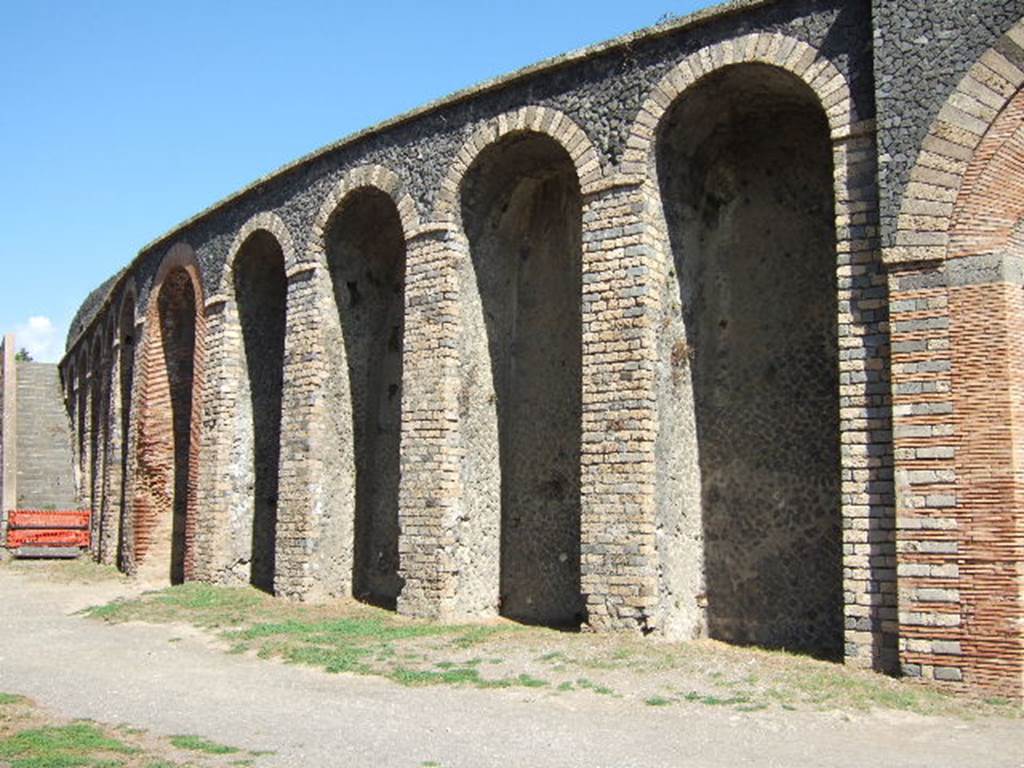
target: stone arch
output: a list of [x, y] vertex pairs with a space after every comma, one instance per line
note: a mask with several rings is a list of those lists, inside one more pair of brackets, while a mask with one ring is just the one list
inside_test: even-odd
[[398, 174], [383, 165], [368, 164], [349, 169], [331, 189], [321, 205], [313, 222], [306, 259], [326, 268], [325, 233], [330, 221], [347, 197], [358, 190], [366, 188], [376, 189], [390, 197], [395, 206], [407, 239], [419, 231], [421, 224], [416, 204]]
[[251, 236], [259, 231], [264, 231], [275, 239], [283, 254], [285, 272], [289, 272], [298, 265], [299, 261], [290, 230], [280, 216], [272, 212], [260, 212], [249, 218], [237, 232], [229, 249], [224, 271], [220, 283], [219, 296], [233, 296], [235, 264], [244, 244]]
[[974, 153], [970, 163], [965, 171], [950, 219], [947, 258], [1000, 253], [1009, 247], [1020, 247], [1024, 226], [1024, 90], [1018, 90], [994, 119]]
[[326, 536], [344, 549], [346, 560], [341, 577], [351, 579], [351, 593], [359, 599], [393, 609], [404, 582], [399, 575], [398, 512], [405, 311], [405, 274], [407, 238], [420, 226], [414, 203], [395, 174], [380, 166], [364, 166], [348, 172], [326, 199], [315, 222], [309, 255], [326, 275], [322, 293], [324, 346], [332, 351], [327, 362], [331, 371], [324, 393], [330, 403], [327, 430], [339, 467], [350, 469], [350, 476], [331, 478], [338, 486], [330, 496], [349, 500], [347, 507], [332, 510], [332, 529]]
[[627, 139], [620, 171], [627, 175], [646, 175], [652, 170], [658, 129], [667, 112], [683, 93], [703, 78], [723, 68], [740, 64], [763, 64], [780, 68], [802, 80], [817, 96], [828, 120], [833, 141], [848, 137], [858, 118], [846, 78], [831, 61], [821, 55], [817, 49], [795, 38], [775, 33], [753, 33], [742, 37], [728, 40], [701, 49], [689, 55], [673, 67], [649, 92], [642, 103]]
[[136, 311], [137, 295], [134, 279], [128, 279], [122, 288], [118, 301], [114, 303], [112, 313], [114, 336], [110, 400], [111, 406], [111, 464], [109, 494], [111, 503], [109, 545], [104, 561], [125, 569], [124, 545], [126, 532], [130, 529], [126, 517], [129, 513], [130, 426], [132, 421], [137, 325]]
[[74, 388], [76, 404], [76, 422], [73, 426], [73, 431], [76, 436], [76, 454], [77, 460], [76, 469], [79, 504], [84, 508], [89, 506], [89, 436], [88, 432], [89, 420], [89, 405], [88, 401], [89, 381], [89, 372], [87, 344], [79, 337], [76, 370], [77, 376]]
[[[942, 259], [963, 253], [968, 235], [966, 217], [970, 214], [967, 198], [985, 183], [983, 163], [995, 156], [1002, 144], [1013, 140], [1013, 120], [1020, 120], [1020, 90], [1024, 83], [1023, 62], [1011, 60], [1003, 51], [1024, 47], [1024, 22], [1022, 18], [968, 70], [938, 113], [922, 142], [901, 201], [893, 246], [886, 250], [886, 262], [893, 263]], [[959, 225], [959, 236], [955, 240], [951, 228]], [[960, 210], [958, 222], [954, 222], [954, 209]], [[999, 227], [1006, 234], [1006, 225]]]
[[663, 283], [657, 339], [659, 428], [655, 448], [658, 477], [658, 536], [660, 619], [667, 627], [685, 616], [695, 556], [701, 563], [707, 632], [718, 639], [803, 650], [832, 659], [843, 655], [843, 502], [841, 442], [838, 269], [847, 250], [839, 237], [847, 230], [856, 191], [848, 188], [849, 142], [859, 141], [856, 112], [845, 76], [814, 48], [792, 37], [763, 32], [717, 43], [683, 58], [648, 94], [633, 125], [619, 171], [643, 189], [648, 226]]
[[230, 502], [238, 507], [231, 511], [229, 525], [239, 527], [232, 538], [237, 548], [233, 560], [243, 564], [248, 582], [267, 592], [274, 590], [281, 449], [281, 424], [287, 315], [287, 270], [296, 265], [290, 232], [277, 215], [262, 212], [251, 218], [240, 230], [231, 249], [223, 283], [223, 294], [230, 297], [225, 312], [227, 347], [221, 351], [238, 397], [233, 405], [234, 434], [231, 459], [233, 490]]
[[464, 458], [460, 590], [470, 612], [502, 614], [527, 623], [578, 628], [586, 616], [581, 581], [582, 326], [583, 211], [585, 190], [594, 188], [603, 176], [597, 155], [581, 130], [556, 111], [530, 107], [495, 118], [473, 134], [448, 174], [436, 215], [451, 224], [459, 289], [459, 430]]
[[461, 221], [461, 191], [463, 180], [481, 152], [508, 136], [518, 133], [544, 135], [558, 143], [572, 159], [583, 196], [599, 188], [605, 175], [599, 154], [584, 130], [562, 112], [548, 107], [531, 105], [493, 117], [477, 127], [464, 143], [441, 181], [435, 206], [435, 218], [440, 222], [458, 225]]
[[94, 321], [90, 351], [91, 365], [89, 391], [89, 453], [90, 459], [89, 492], [90, 508], [92, 512], [92, 524], [91, 549], [98, 561], [102, 555], [102, 546], [106, 521], [104, 515], [104, 490], [105, 464], [108, 432], [106, 420], [110, 410], [104, 400], [107, 394], [107, 362], [109, 358], [106, 330], [106, 318], [100, 317]]
[[88, 459], [89, 468], [88, 491], [89, 505], [94, 514], [94, 525], [98, 524], [99, 510], [99, 464], [101, 420], [100, 407], [103, 372], [103, 335], [99, 328], [95, 330], [86, 343], [89, 350], [88, 389], [89, 412], [86, 416], [89, 420], [88, 432], [89, 436]]
[[113, 458], [116, 448], [116, 431], [114, 422], [115, 406], [112, 400], [115, 394], [114, 379], [116, 373], [117, 323], [112, 296], [108, 296], [108, 302], [105, 319], [99, 325], [103, 344], [101, 419], [102, 428], [101, 441], [101, 522], [100, 539], [97, 552], [99, 560], [104, 563], [113, 563], [113, 557], [111, 553], [114, 548], [116, 524], [112, 518], [115, 501], [110, 492], [117, 466]]
[[176, 582], [190, 578], [195, 568], [195, 540], [205, 358], [205, 311], [200, 267], [190, 246], [180, 242], [172, 246], [160, 264], [146, 310], [143, 352], [139, 363], [138, 426], [134, 460], [135, 474], [132, 510], [132, 558], [134, 570]]

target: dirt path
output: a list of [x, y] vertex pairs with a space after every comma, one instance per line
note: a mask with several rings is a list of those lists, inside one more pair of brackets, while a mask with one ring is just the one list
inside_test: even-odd
[[0, 567], [0, 691], [24, 694], [63, 716], [134, 725], [162, 734], [195, 734], [250, 750], [272, 750], [274, 754], [258, 758], [257, 766], [440, 766], [444, 768], [608, 766], [619, 768], [658, 766], [833, 766], [1024, 767], [1024, 727], [1020, 721], [991, 720], [971, 722], [892, 713], [843, 715], [780, 711], [741, 713], [688, 704], [663, 709], [581, 693], [551, 697], [525, 690], [479, 690], [442, 687], [406, 688], [382, 679], [340, 675], [217, 652], [193, 631], [178, 626], [109, 625], [72, 615], [85, 606], [105, 602], [131, 589], [121, 583], [57, 584]]

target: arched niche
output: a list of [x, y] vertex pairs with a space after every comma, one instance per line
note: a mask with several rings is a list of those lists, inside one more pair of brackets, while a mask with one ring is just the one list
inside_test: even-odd
[[[397, 206], [390, 195], [373, 186], [361, 186], [347, 193], [324, 226], [324, 251], [331, 284], [336, 322], [331, 322], [327, 335], [339, 334], [343, 354], [331, 355], [335, 381], [348, 380], [350, 403], [336, 406], [336, 414], [351, 413], [351, 424], [334, 423], [335, 431], [350, 434], [355, 467], [352, 572], [352, 593], [359, 600], [394, 609], [403, 582], [398, 573], [398, 544], [399, 454], [401, 435], [402, 364], [404, 323], [405, 235]], [[340, 385], [335, 395], [343, 397]]]
[[280, 443], [287, 290], [283, 250], [280, 244], [271, 232], [259, 228], [244, 241], [233, 263], [233, 286], [242, 339], [241, 386], [237, 405], [240, 422], [241, 470], [246, 478], [247, 508], [251, 518], [250, 582], [260, 589], [272, 593], [274, 586], [277, 513], [280, 462]]
[[525, 131], [509, 134], [480, 152], [461, 182], [461, 218], [470, 251], [460, 273], [463, 307], [461, 410], [466, 459], [465, 495], [472, 501], [473, 524], [485, 534], [476, 538], [486, 543], [496, 534], [501, 542], [494, 562], [494, 550], [482, 546], [480, 557], [487, 561], [473, 572], [479, 584], [465, 584], [462, 589], [488, 592], [497, 580], [500, 614], [523, 622], [576, 628], [585, 615], [580, 583], [581, 318], [582, 198], [576, 167], [566, 149], [548, 135]]
[[202, 288], [194, 258], [187, 247], [177, 245], [166, 258], [148, 302], [145, 347], [139, 407], [139, 421], [133, 494], [133, 533], [132, 552], [135, 569], [145, 578], [180, 583], [189, 577], [194, 567], [194, 542], [197, 508], [198, 461], [202, 426], [202, 395], [205, 323]]
[[[794, 74], [767, 64], [738, 64], [709, 74], [684, 91], [664, 116], [658, 128], [656, 166], [672, 260], [660, 344], [679, 394], [665, 399], [662, 434], [695, 432], [699, 466], [708, 629], [712, 637], [732, 642], [798, 650], [829, 658], [843, 657], [842, 537], [835, 214], [832, 149], [828, 119], [814, 92]], [[678, 525], [662, 518], [659, 528], [670, 539]]]

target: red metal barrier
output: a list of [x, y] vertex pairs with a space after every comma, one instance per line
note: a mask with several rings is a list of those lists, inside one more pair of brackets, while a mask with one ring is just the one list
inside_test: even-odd
[[45, 557], [57, 557], [76, 556], [78, 548], [87, 548], [90, 544], [90, 528], [91, 512], [87, 510], [13, 510], [8, 513], [8, 527], [5, 544], [14, 556]]
[[9, 529], [7, 535], [7, 548], [14, 549], [26, 546], [67, 547], [89, 547], [89, 530], [59, 529]]
[[9, 513], [8, 522], [9, 527], [22, 529], [28, 528], [89, 529], [90, 512], [86, 510], [14, 510]]

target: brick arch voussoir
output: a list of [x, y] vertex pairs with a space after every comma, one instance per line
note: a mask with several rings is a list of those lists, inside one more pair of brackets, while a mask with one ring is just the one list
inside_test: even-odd
[[558, 110], [541, 106], [527, 106], [491, 118], [475, 129], [458, 152], [441, 182], [434, 210], [434, 218], [440, 223], [455, 225], [461, 221], [460, 200], [461, 184], [467, 172], [485, 149], [509, 135], [519, 133], [536, 133], [553, 139], [565, 149], [574, 163], [582, 194], [587, 195], [600, 188], [606, 174], [597, 150], [584, 130], [569, 117]]
[[970, 247], [962, 238], [954, 244], [957, 215], [975, 188], [976, 180], [984, 174], [984, 165], [1008, 137], [1001, 129], [1013, 122], [1005, 119], [1006, 112], [1020, 106], [1019, 95], [1024, 84], [1024, 67], [1008, 57], [1003, 50], [1024, 48], [1024, 19], [1021, 19], [975, 62], [961, 79], [936, 116], [921, 143], [900, 204], [893, 245], [885, 250], [884, 259], [888, 263], [943, 260]]
[[146, 316], [148, 321], [155, 305], [155, 301], [169, 273], [177, 268], [183, 269], [189, 276], [193, 284], [197, 306], [201, 306], [205, 303], [201, 268], [193, 250], [187, 243], [180, 242], [173, 245], [167, 252], [159, 265], [149, 298]]
[[655, 157], [658, 129], [663, 119], [681, 95], [708, 75], [730, 66], [746, 64], [764, 64], [780, 68], [799, 78], [815, 93], [828, 120], [831, 137], [835, 141], [847, 138], [858, 119], [847, 80], [837, 67], [816, 48], [798, 39], [776, 33], [754, 33], [704, 47], [681, 60], [648, 92], [631, 127], [619, 172], [626, 175], [648, 176]]
[[395, 204], [406, 240], [415, 235], [421, 229], [421, 222], [415, 202], [397, 173], [382, 165], [368, 164], [351, 169], [334, 185], [322, 203], [314, 220], [305, 260], [326, 269], [326, 250], [325, 237], [329, 222], [335, 213], [350, 195], [361, 189], [373, 188], [389, 196]]
[[253, 216], [243, 224], [237, 233], [228, 252], [228, 259], [220, 282], [219, 295], [224, 296], [233, 295], [234, 265], [246, 242], [255, 232], [264, 231], [273, 236], [282, 251], [286, 273], [299, 264], [291, 232], [285, 223], [277, 214], [270, 212], [261, 212]]
[[979, 144], [964, 175], [952, 212], [949, 229], [948, 258], [999, 253], [1008, 247], [1019, 248], [1022, 223], [1024, 223], [1024, 88], [1013, 96], [995, 119]]

